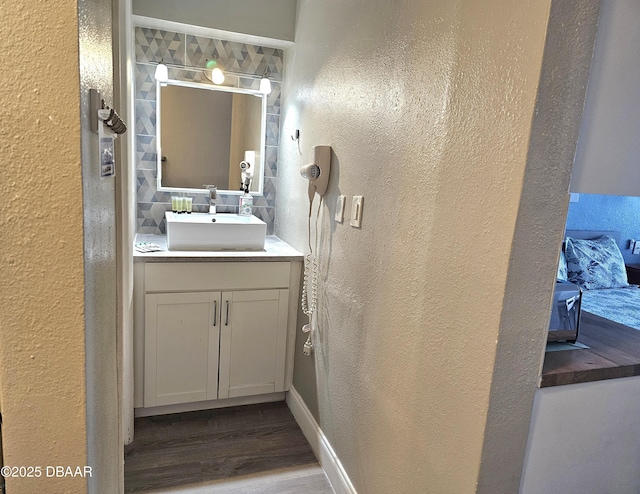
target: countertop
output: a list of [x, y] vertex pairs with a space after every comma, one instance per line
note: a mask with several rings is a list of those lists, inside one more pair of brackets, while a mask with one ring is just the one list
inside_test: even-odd
[[578, 341], [589, 348], [545, 353], [541, 387], [545, 387], [588, 382], [640, 375], [640, 331], [628, 327], [590, 313], [582, 311]]
[[235, 251], [231, 250], [221, 251], [167, 251], [166, 235], [137, 234], [133, 245], [143, 242], [155, 243], [163, 249], [160, 251], [144, 253], [138, 251], [134, 248], [133, 252], [134, 262], [169, 262], [182, 261], [199, 262], [208, 261], [231, 262], [268, 261], [268, 262], [303, 261], [304, 255], [277, 237], [269, 235], [266, 238], [264, 251]]

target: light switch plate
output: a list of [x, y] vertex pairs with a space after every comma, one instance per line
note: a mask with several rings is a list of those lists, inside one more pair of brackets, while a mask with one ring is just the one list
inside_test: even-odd
[[363, 196], [353, 196], [351, 214], [351, 218], [350, 225], [357, 228], [361, 227], [362, 218]]
[[335, 216], [335, 221], [339, 223], [343, 223], [344, 217], [344, 211], [346, 199], [344, 195], [339, 195], [337, 199], [336, 209]]

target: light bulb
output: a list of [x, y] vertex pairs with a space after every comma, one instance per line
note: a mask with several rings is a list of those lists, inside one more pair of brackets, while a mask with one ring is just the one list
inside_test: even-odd
[[224, 82], [225, 78], [224, 74], [220, 68], [216, 67], [212, 69], [211, 75], [211, 79], [214, 84], [221, 84]]
[[266, 95], [270, 94], [272, 90], [270, 81], [267, 77], [263, 77], [260, 82], [259, 91], [264, 94]]
[[162, 63], [159, 63], [156, 68], [155, 73], [155, 79], [159, 82], [164, 82], [168, 81], [168, 69], [166, 65]]

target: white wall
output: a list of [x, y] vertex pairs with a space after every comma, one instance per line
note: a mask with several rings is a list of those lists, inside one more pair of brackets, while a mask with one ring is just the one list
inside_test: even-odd
[[294, 41], [296, 9], [296, 0], [232, 0], [182, 0], [178, 2], [174, 0], [133, 0], [133, 14], [167, 20], [197, 26], [206, 27], [236, 33], [287, 41]]
[[598, 31], [578, 148], [571, 183], [571, 192], [583, 193], [640, 196], [640, 177], [638, 170], [640, 162], [640, 67], [640, 4], [637, 0], [616, 0], [602, 3], [602, 10]]
[[640, 407], [640, 376], [620, 379], [540, 389], [536, 391], [527, 455], [523, 474], [521, 494], [553, 493], [601, 493], [634, 494], [640, 492], [640, 428], [638, 424], [638, 411]]
[[[330, 144], [334, 150], [332, 175], [321, 218], [319, 310], [314, 359], [296, 358], [295, 386], [314, 413], [359, 493], [407, 492], [462, 493], [476, 492], [482, 455], [496, 453], [487, 435], [498, 434], [497, 427], [485, 429], [488, 419], [495, 425], [505, 417], [516, 417], [517, 441], [502, 443], [504, 463], [481, 474], [493, 477], [494, 492], [515, 492], [518, 488], [531, 402], [543, 350], [557, 246], [563, 225], [572, 154], [549, 168], [549, 159], [532, 159], [525, 174], [550, 2], [518, 4], [410, 0], [400, 3], [333, 0], [325, 2], [302, 0], [299, 4], [295, 47], [285, 52], [285, 88], [275, 233], [302, 250], [307, 250], [307, 186], [296, 170], [308, 161], [311, 145]], [[333, 221], [337, 194], [347, 195], [347, 216], [353, 195], [365, 195], [364, 216], [361, 230]], [[518, 240], [536, 238], [514, 268], [509, 266], [517, 223], [526, 234]], [[527, 280], [527, 304], [507, 290], [507, 280]], [[504, 336], [513, 343], [501, 352], [500, 366], [494, 369], [497, 341]], [[492, 380], [507, 383], [515, 371], [518, 385], [491, 389]], [[288, 137], [300, 128], [300, 147]], [[488, 417], [491, 402], [500, 404], [493, 417]], [[524, 186], [527, 192], [526, 207], [519, 210]]]

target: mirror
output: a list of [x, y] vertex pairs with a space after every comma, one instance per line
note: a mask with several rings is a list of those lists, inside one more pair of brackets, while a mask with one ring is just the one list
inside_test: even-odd
[[157, 188], [162, 191], [205, 192], [203, 185], [215, 185], [220, 193], [240, 194], [241, 173], [240, 161], [249, 161], [254, 169], [250, 192], [262, 194], [265, 151], [266, 112], [266, 96], [258, 91], [175, 80], [170, 80], [166, 83], [156, 85]]

